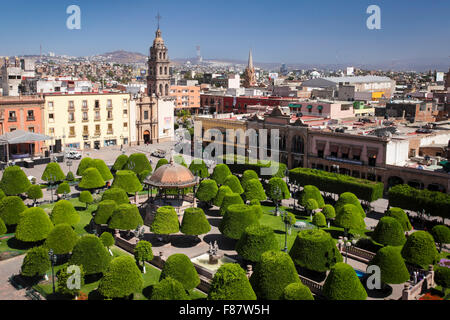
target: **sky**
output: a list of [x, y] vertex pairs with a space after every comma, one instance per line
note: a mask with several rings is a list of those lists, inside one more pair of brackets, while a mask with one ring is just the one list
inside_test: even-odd
[[[447, 59], [450, 66], [450, 0], [389, 0], [385, 1], [371, 0], [320, 0], [239, 0], [108, 0], [0, 0], [0, 56], [39, 54], [40, 44], [45, 52], [75, 56], [85, 56], [120, 50], [147, 54], [154, 38], [157, 23], [155, 17], [159, 12], [162, 17], [160, 25], [171, 58], [195, 57], [197, 44], [201, 47], [202, 56], [206, 59], [228, 59], [247, 60], [248, 52], [251, 47], [255, 62], [288, 63], [314, 63], [323, 64], [346, 63], [375, 63], [403, 59]], [[81, 30], [70, 30], [65, 26], [69, 15], [65, 12], [69, 5], [78, 5], [81, 10]], [[369, 30], [365, 24], [370, 15], [366, 12], [368, 6], [375, 4], [381, 8], [381, 30]]]

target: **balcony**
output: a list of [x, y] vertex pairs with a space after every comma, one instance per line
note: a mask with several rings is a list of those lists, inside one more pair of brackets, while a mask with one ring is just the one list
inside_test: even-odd
[[108, 128], [107, 133], [109, 135], [111, 135], [115, 132], [111, 129], [110, 131]]
[[95, 111], [100, 111], [100, 106], [98, 105], [97, 104], [94, 108]]
[[75, 107], [73, 106], [68, 106], [68, 111], [75, 111]]
[[106, 109], [107, 108], [109, 110], [113, 109], [113, 106], [111, 105], [107, 105]]
[[82, 110], [85, 111], [87, 111], [89, 108], [87, 105], [86, 106], [82, 106]]
[[101, 117], [96, 117], [95, 116], [94, 121], [99, 122], [97, 121], [101, 121]]
[[89, 119], [87, 118], [83, 118], [82, 121], [84, 123], [89, 122]]
[[27, 116], [27, 121], [35, 121], [35, 117], [33, 116]]
[[113, 121], [113, 117], [109, 117], [105, 120], [109, 121]]
[[94, 137], [98, 137], [101, 136], [101, 132], [99, 131], [95, 131], [94, 133]]
[[8, 120], [8, 122], [17, 122], [17, 117], [9, 117]]
[[69, 133], [69, 138], [75, 138], [76, 136], [76, 134], [74, 133]]
[[89, 136], [89, 132], [87, 131], [83, 131], [83, 134], [82, 132], [83, 138], [85, 136]]

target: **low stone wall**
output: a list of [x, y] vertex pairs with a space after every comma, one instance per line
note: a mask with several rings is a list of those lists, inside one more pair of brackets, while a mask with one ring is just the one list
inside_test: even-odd
[[433, 266], [431, 265], [430, 265], [426, 275], [425, 275], [424, 279], [423, 279], [417, 283], [418, 284], [413, 285], [409, 282], [405, 284], [402, 294], [402, 300], [417, 300], [420, 296], [424, 290], [428, 290], [431, 288], [435, 287]]
[[299, 277], [302, 283], [308, 287], [313, 294], [320, 296], [322, 295], [323, 285], [320, 284], [312, 280], [307, 278], [300, 275], [299, 276]]

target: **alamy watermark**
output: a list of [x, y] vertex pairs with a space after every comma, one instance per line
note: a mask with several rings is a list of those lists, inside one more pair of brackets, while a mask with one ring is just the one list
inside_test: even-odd
[[366, 13], [371, 15], [367, 18], [366, 25], [369, 30], [375, 30], [373, 29], [380, 30], [381, 28], [381, 10], [379, 6], [377, 5], [371, 5], [367, 8]]
[[67, 7], [66, 12], [66, 13], [70, 15], [67, 19], [66, 21], [66, 25], [69, 30], [80, 30], [81, 28], [81, 10], [79, 6], [77, 5], [71, 5]]

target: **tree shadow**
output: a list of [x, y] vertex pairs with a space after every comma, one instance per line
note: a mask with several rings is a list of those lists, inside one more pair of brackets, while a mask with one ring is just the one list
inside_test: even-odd
[[142, 290], [142, 294], [148, 299], [150, 299], [150, 297], [151, 297], [154, 285], [151, 285], [146, 287]]
[[341, 235], [343, 238], [344, 234], [344, 231], [340, 230], [331, 229], [325, 228], [323, 228], [323, 230], [329, 233], [330, 233], [331, 237], [335, 239], [338, 239]]
[[368, 218], [371, 218], [376, 220], [380, 220], [384, 215], [383, 213], [379, 213], [374, 211], [372, 211], [366, 214], [367, 219]]
[[235, 250], [235, 248], [237, 240], [231, 239], [226, 237], [221, 234], [209, 234], [204, 237], [202, 240], [208, 244], [210, 243], [214, 243], [216, 240], [220, 249], [228, 251], [229, 250]]
[[206, 211], [205, 210], [205, 214], [208, 216], [213, 217], [222, 217], [222, 215], [220, 213], [220, 209], [211, 209]]
[[44, 240], [43, 240], [35, 242], [25, 242], [20, 240], [15, 237], [13, 237], [7, 240], [7, 242], [8, 247], [12, 248], [10, 249], [23, 250], [28, 250], [34, 247], [40, 246], [46, 241]]
[[103, 274], [102, 273], [99, 273], [95, 274], [85, 275], [84, 280], [85, 280], [85, 284], [88, 284], [93, 283], [98, 281], [102, 278]]
[[88, 300], [105, 300], [105, 298], [99, 293], [98, 289], [91, 291], [88, 295]]
[[182, 235], [172, 235], [170, 239], [170, 242], [173, 247], [180, 248], [189, 248], [194, 247], [201, 243], [201, 241], [198, 237], [194, 236]]
[[320, 283], [326, 279], [327, 275], [327, 273], [325, 272], [320, 272], [297, 266], [297, 270], [299, 274], [316, 282]]
[[382, 284], [382, 285], [381, 289], [368, 289], [367, 286], [367, 281], [365, 281], [367, 277], [363, 277], [361, 280], [362, 284], [368, 295], [368, 297], [373, 298], [382, 299], [387, 297], [391, 295], [393, 291], [393, 288], [388, 284]]
[[220, 224], [220, 223], [222, 220], [222, 218], [208, 218], [208, 223], [209, 221], [210, 225], [218, 228]]
[[[153, 233], [149, 233], [151, 234], [145, 234], [144, 236], [144, 240], [150, 242], [154, 248], [157, 247], [161, 247], [169, 243], [169, 242], [164, 241], [164, 236], [155, 234]], [[162, 239], [163, 239], [163, 241], [159, 240]]]
[[56, 293], [52, 293], [48, 294], [45, 296], [46, 300], [62, 301], [67, 300], [73, 300], [74, 298], [68, 295], [64, 295], [57, 292]]

